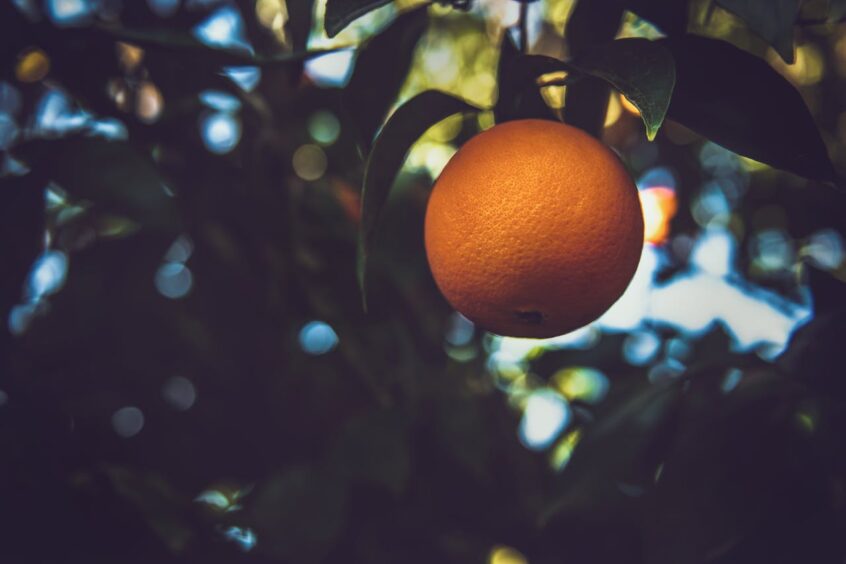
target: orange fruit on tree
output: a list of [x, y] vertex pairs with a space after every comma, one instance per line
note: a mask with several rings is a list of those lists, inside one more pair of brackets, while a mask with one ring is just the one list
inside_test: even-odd
[[617, 156], [606, 145], [579, 129], [552, 121], [530, 119], [504, 122], [469, 139], [450, 160], [433, 186], [425, 217], [425, 246], [430, 267], [439, 289], [454, 308], [482, 328], [501, 335], [540, 338], [556, 336], [584, 326], [599, 317], [622, 295], [635, 272], [644, 244], [644, 223], [636, 186]]

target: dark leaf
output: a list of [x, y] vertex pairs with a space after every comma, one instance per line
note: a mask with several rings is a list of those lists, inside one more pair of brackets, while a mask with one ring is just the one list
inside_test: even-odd
[[831, 0], [829, 11], [828, 19], [831, 21], [840, 22], [846, 15], [846, 0]]
[[350, 479], [382, 486], [398, 496], [406, 487], [410, 470], [410, 453], [405, 420], [401, 412], [394, 410], [371, 411], [351, 420], [341, 432], [333, 451], [333, 466], [342, 469]]
[[330, 38], [335, 36], [345, 27], [358, 18], [373, 10], [390, 3], [392, 0], [327, 0], [325, 14], [324, 26], [327, 34]]
[[640, 17], [649, 21], [655, 25], [664, 33], [671, 36], [685, 33], [687, 26], [689, 5], [687, 0], [626, 0], [625, 7]]
[[509, 34], [505, 32], [502, 39], [498, 69], [498, 97], [494, 110], [495, 119], [497, 123], [518, 119], [548, 119], [558, 121], [554, 112], [545, 102], [536, 81], [537, 77], [544, 73], [563, 69], [564, 63], [552, 58], [533, 55], [522, 55]]
[[762, 60], [726, 42], [692, 35], [658, 41], [671, 51], [676, 61], [676, 85], [668, 113], [669, 117], [734, 152], [781, 169], [816, 180], [835, 181], [836, 175], [819, 132], [809, 111], [797, 90], [780, 75]]
[[142, 473], [132, 468], [112, 465], [103, 467], [103, 472], [108, 478], [115, 492], [142, 514], [149, 526], [173, 552], [179, 552], [186, 548], [193, 535], [188, 517], [188, 503], [162, 476]]
[[301, 0], [287, 3], [288, 17], [287, 27], [293, 38], [293, 46], [295, 51], [304, 51], [307, 46], [307, 41], [312, 27], [314, 12], [314, 0]]
[[621, 399], [606, 406], [596, 417], [596, 422], [588, 425], [559, 481], [558, 492], [543, 516], [545, 523], [560, 517], [576, 515], [599, 515], [610, 512], [630, 495], [639, 495], [649, 488], [668, 438], [671, 434], [682, 391], [682, 382], [677, 380], [665, 383], [633, 385], [621, 392]]
[[359, 51], [352, 76], [342, 95], [343, 106], [356, 128], [360, 144], [368, 152], [374, 136], [381, 125], [388, 111], [394, 102], [405, 79], [417, 44], [426, 26], [428, 20], [425, 8], [418, 8], [400, 15], [383, 31], [371, 40]]
[[814, 315], [819, 316], [846, 307], [846, 284], [828, 272], [815, 267], [811, 265], [806, 264], [806, 270], [812, 295]]
[[788, 64], [792, 64], [794, 60], [794, 47], [793, 26], [800, 9], [800, 0], [716, 0], [717, 4], [732, 12], [745, 21], [750, 30], [770, 44]]
[[671, 53], [659, 43], [644, 39], [634, 38], [617, 40], [585, 50], [570, 63], [575, 69], [608, 82], [624, 95], [639, 109], [646, 128], [647, 136], [650, 140], [654, 138], [667, 113], [676, 79], [676, 66]]
[[[576, 58], [593, 46], [602, 44], [615, 39], [624, 12], [621, 0], [578, 1], [565, 28], [565, 33], [571, 54]], [[600, 137], [603, 128], [608, 106], [609, 90], [603, 81], [592, 79], [583, 79], [567, 88], [563, 116], [566, 123], [582, 129], [595, 137]]]
[[251, 515], [258, 531], [260, 550], [291, 562], [320, 562], [332, 548], [344, 524], [347, 499], [344, 483], [321, 468], [307, 465], [295, 465], [290, 467], [260, 487], [255, 494], [251, 509]]
[[0, 279], [0, 320], [4, 325], [4, 335], [7, 316], [10, 308], [21, 300], [24, 281], [36, 257], [43, 247], [44, 235], [44, 196], [45, 180], [39, 173], [30, 173], [24, 176], [16, 176], [0, 178], [0, 191], [3, 195], [3, 201], [0, 207], [0, 253], [3, 275]]
[[434, 90], [423, 92], [399, 107], [386, 123], [376, 140], [367, 162], [361, 199], [361, 221], [359, 237], [357, 270], [362, 297], [366, 306], [366, 264], [379, 216], [387, 200], [393, 183], [412, 145], [431, 126], [451, 115], [461, 112], [475, 112], [479, 109], [456, 97]]
[[[737, 388], [726, 394], [718, 388], [728, 368], [716, 366], [695, 375], [678, 419], [673, 444], [668, 450], [653, 494], [647, 501], [647, 512], [642, 520], [645, 525], [645, 548], [649, 562], [660, 564], [703, 562], [799, 561], [834, 562], [822, 554], [827, 550], [825, 537], [831, 535], [833, 517], [827, 509], [825, 478], [807, 440], [808, 434], [797, 422], [797, 407], [801, 406], [801, 386], [770, 367], [746, 372]], [[799, 523], [795, 518], [796, 514], [804, 516]]]
[[105, 140], [91, 137], [72, 136], [53, 140], [34, 140], [15, 148], [16, 155], [34, 168], [38, 167], [44, 174], [69, 192], [73, 197], [91, 201], [106, 209], [125, 216], [139, 223], [142, 227], [159, 234], [176, 235], [179, 231], [179, 218], [173, 198], [169, 196], [153, 162], [140, 154], [126, 142]]

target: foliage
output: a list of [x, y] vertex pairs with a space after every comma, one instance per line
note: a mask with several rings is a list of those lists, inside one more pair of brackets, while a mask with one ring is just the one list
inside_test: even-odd
[[[5, 328], [0, 334], [0, 559], [4, 562], [486, 562], [495, 546], [511, 546], [533, 564], [563, 561], [672, 564], [703, 562], [843, 562], [845, 401], [841, 344], [846, 321], [842, 265], [797, 264], [773, 274], [753, 258], [754, 232], [782, 224], [798, 242], [822, 230], [846, 230], [841, 180], [843, 85], [832, 70], [820, 85], [799, 90], [761, 46], [768, 41], [786, 62], [810, 45], [840, 46], [845, 3], [832, 0], [810, 28], [799, 2], [736, 1], [579, 0], [564, 24], [564, 38], [546, 21], [528, 54], [502, 28], [484, 40], [499, 43], [496, 104], [480, 109], [447, 88], [405, 91], [431, 29], [482, 16], [495, 29], [495, 16], [460, 0], [438, 3], [326, 0], [324, 19], [311, 3], [243, 2], [81, 2], [71, 19], [63, 3], [7, 2], [0, 7], [0, 198], [0, 306]], [[537, 346], [511, 365], [494, 363], [497, 340], [457, 318], [437, 292], [423, 257], [422, 218], [430, 177], [404, 164], [425, 141], [451, 127], [456, 146], [487, 124], [526, 117], [567, 121], [607, 140], [638, 175], [659, 157], [676, 173], [679, 208], [659, 278], [685, 271], [701, 222], [691, 210], [710, 181], [701, 154], [737, 152], [729, 166], [757, 171], [724, 224], [739, 240], [739, 269], [785, 301], [810, 291], [815, 311], [777, 360], [736, 346], [725, 323], [694, 331], [661, 325], [649, 328], [661, 352], [645, 363], [629, 362], [622, 351], [632, 334], [595, 330], [591, 346]], [[527, 449], [516, 434], [531, 395], [554, 392], [573, 417], [550, 451]], [[557, 385], [563, 367], [590, 367], [607, 377], [605, 398], [569, 397]], [[343, 89], [320, 87], [312, 65], [348, 46], [356, 52], [353, 73]], [[722, 9], [740, 24], [705, 37], [686, 32]], [[610, 89], [633, 103], [640, 112], [605, 127]], [[626, 11], [665, 38], [617, 37]], [[215, 18], [244, 41], [225, 41], [202, 26]], [[550, 90], [566, 86], [563, 108], [550, 103]], [[389, 21], [378, 32], [364, 24], [380, 15]], [[536, 15], [555, 2], [535, 2], [526, 8]], [[670, 377], [654, 369], [683, 363]], [[338, 41], [313, 47], [322, 32]], [[368, 312], [360, 307], [367, 272]]]

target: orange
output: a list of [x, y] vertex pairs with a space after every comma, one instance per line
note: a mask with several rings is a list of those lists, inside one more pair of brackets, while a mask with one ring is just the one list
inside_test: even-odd
[[637, 189], [618, 157], [604, 144], [575, 127], [545, 120], [521, 120], [502, 123], [471, 138], [451, 159], [433, 186], [425, 217], [425, 247], [435, 282], [451, 305], [481, 328], [505, 336], [544, 338], [566, 333], [594, 321], [621, 296], [635, 272], [644, 243], [644, 225]]

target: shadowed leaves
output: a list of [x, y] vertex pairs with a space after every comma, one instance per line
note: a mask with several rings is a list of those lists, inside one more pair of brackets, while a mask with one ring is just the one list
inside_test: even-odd
[[794, 61], [793, 26], [800, 9], [800, 0], [716, 0], [717, 4], [732, 12], [745, 21], [750, 30], [759, 36], [772, 46], [777, 51], [784, 61], [791, 65]]
[[358, 250], [358, 278], [364, 302], [366, 305], [366, 262], [380, 214], [387, 200], [393, 183], [412, 145], [431, 126], [451, 115], [462, 112], [477, 112], [477, 108], [458, 98], [438, 91], [430, 90], [416, 96], [397, 109], [385, 125], [376, 140], [367, 162], [361, 200], [362, 211]]
[[836, 181], [836, 175], [819, 132], [809, 111], [797, 90], [762, 60], [724, 41], [689, 35], [658, 41], [671, 51], [676, 61], [676, 85], [668, 116], [717, 143], [739, 154], [811, 179], [826, 181]]
[[425, 8], [413, 10], [400, 15], [382, 32], [369, 41], [359, 52], [351, 79], [342, 94], [342, 103], [350, 119], [355, 126], [360, 146], [365, 152], [369, 150], [374, 137], [390, 108], [395, 101], [408, 72], [415, 48], [426, 26], [428, 20]]

